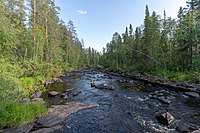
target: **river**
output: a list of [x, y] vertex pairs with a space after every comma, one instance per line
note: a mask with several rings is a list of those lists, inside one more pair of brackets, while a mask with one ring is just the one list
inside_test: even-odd
[[[154, 133], [158, 132], [159, 133], [172, 133], [177, 132], [177, 126], [184, 125], [189, 125], [199, 129], [200, 123], [200, 100], [197, 98], [192, 98], [185, 95], [184, 92], [179, 92], [171, 91], [166, 88], [160, 87], [155, 85], [147, 84], [139, 81], [135, 81], [130, 79], [126, 79], [122, 77], [113, 76], [94, 69], [85, 69], [87, 70], [78, 71], [69, 73], [69, 76], [63, 77], [64, 83], [57, 84], [53, 84], [48, 86], [48, 91], [54, 90], [55, 91], [62, 91], [66, 89], [73, 88], [82, 93], [76, 96], [69, 94], [69, 99], [64, 101], [60, 98], [48, 98], [47, 95], [48, 92], [43, 94], [43, 98], [50, 104], [62, 104], [66, 102], [77, 102], [92, 103], [99, 104], [99, 106], [95, 108], [82, 110], [75, 113], [71, 114], [69, 118], [65, 121], [64, 125], [63, 133], [149, 133]], [[160, 111], [165, 110], [174, 116], [173, 122], [169, 125], [165, 125], [159, 122], [154, 115], [155, 111]], [[167, 92], [168, 98], [170, 98], [171, 103], [168, 104], [161, 102], [157, 99], [149, 97], [151, 96], [149, 95], [160, 91]], [[113, 86], [115, 90], [100, 89], [91, 87], [91, 82], [108, 84]]]

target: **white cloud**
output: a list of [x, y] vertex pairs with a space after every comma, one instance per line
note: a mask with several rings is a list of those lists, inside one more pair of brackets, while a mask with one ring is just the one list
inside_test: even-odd
[[87, 14], [87, 11], [85, 10], [76, 10], [76, 12], [82, 15], [83, 15]]

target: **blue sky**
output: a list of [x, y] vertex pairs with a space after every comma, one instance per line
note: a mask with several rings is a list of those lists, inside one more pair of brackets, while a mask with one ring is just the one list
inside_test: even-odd
[[144, 17], [145, 13], [145, 6], [148, 5], [150, 12], [155, 11], [158, 15], [163, 15], [163, 11], [166, 10], [167, 16], [171, 16], [172, 18], [176, 18], [178, 10], [181, 6], [185, 7], [186, 0], [55, 0], [56, 5], [61, 8], [60, 17], [63, 20], [67, 23], [71, 19], [74, 23], [79, 39], [83, 38], [85, 43], [85, 48], [90, 46], [99, 51], [102, 51], [102, 48], [106, 46], [107, 42], [110, 42], [115, 31], [116, 32], [122, 33], [125, 31], [125, 27], [132, 24], [134, 28], [143, 24]]

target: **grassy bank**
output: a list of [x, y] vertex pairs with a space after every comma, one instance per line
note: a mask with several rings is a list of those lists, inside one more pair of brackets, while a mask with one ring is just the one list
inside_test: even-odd
[[17, 126], [20, 125], [33, 121], [36, 117], [41, 116], [47, 113], [48, 111], [48, 110], [47, 106], [41, 103], [28, 104], [28, 105], [23, 104], [16, 101], [6, 100], [7, 101], [0, 102], [0, 119], [1, 117], [0, 125], [0, 129], [7, 127]]
[[163, 70], [160, 69], [160, 70], [151, 71], [149, 74], [153, 76], [155, 76], [159, 78], [163, 78], [171, 81], [182, 82], [186, 82], [184, 81], [195, 83], [200, 83], [199, 79], [200, 73], [200, 72], [192, 71], [183, 72], [177, 71], [179, 72], [175, 71]]
[[48, 112], [48, 109], [46, 105], [41, 103], [24, 104], [20, 103], [21, 100], [26, 97], [30, 97], [32, 93], [36, 90], [41, 89], [45, 89], [40, 85], [43, 85], [45, 81], [60, 74], [63, 70], [70, 70], [73, 68], [65, 68], [47, 63], [27, 62], [23, 62], [23, 64], [10, 63], [10, 61], [6, 61], [5, 59], [1, 59], [0, 62], [0, 100], [0, 119], [1, 117], [0, 125], [0, 129], [2, 129], [6, 127], [16, 126], [32, 121], [37, 117], [42, 115]]
[[[161, 69], [155, 69], [157, 70], [152, 70], [147, 72], [143, 71], [146, 73], [156, 78], [158, 78], [172, 81], [179, 82], [185, 82], [200, 83], [200, 79], [199, 81], [200, 76], [200, 72], [194, 71], [173, 71]], [[122, 68], [124, 69], [120, 68], [117, 69], [115, 68], [110, 67], [106, 69], [111, 70], [117, 72], [124, 72], [129, 73], [135, 75], [141, 72], [142, 71], [132, 67]]]

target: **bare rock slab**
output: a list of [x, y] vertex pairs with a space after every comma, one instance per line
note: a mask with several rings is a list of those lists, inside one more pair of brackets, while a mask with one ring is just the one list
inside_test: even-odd
[[19, 127], [11, 128], [4, 130], [3, 133], [26, 133], [30, 132], [34, 125], [34, 123], [30, 123]]
[[55, 126], [61, 123], [71, 114], [81, 110], [86, 109], [93, 108], [99, 106], [98, 104], [89, 104], [78, 102], [74, 102], [76, 103], [70, 103], [66, 105], [56, 105], [52, 106], [52, 112], [49, 114], [45, 116], [40, 118], [37, 120], [37, 124], [41, 126], [42, 127], [48, 128], [51, 127]]
[[57, 130], [62, 130], [63, 126], [62, 125], [58, 125], [50, 128], [44, 128], [31, 132], [32, 133], [51, 133], [56, 131]]

